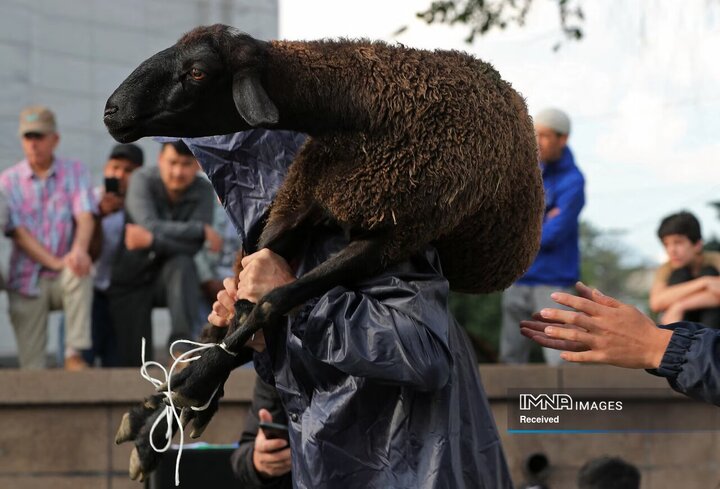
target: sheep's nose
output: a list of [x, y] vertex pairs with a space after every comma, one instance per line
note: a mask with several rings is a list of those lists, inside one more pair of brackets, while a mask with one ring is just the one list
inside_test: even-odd
[[116, 113], [119, 109], [117, 106], [106, 106], [104, 113], [104, 117], [107, 117], [112, 115]]

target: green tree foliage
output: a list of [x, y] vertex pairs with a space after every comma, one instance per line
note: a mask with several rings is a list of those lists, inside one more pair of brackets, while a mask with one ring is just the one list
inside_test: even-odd
[[[525, 25], [528, 13], [534, 4], [535, 0], [436, 0], [425, 10], [415, 15], [429, 24], [465, 25], [470, 29], [465, 41], [469, 43], [475, 42], [476, 38], [494, 30], [503, 30], [511, 26], [521, 26]], [[583, 12], [577, 1], [569, 0], [549, 0], [557, 4], [558, 11], [562, 33], [567, 40], [579, 40], [583, 37], [582, 25], [584, 18]], [[403, 27], [397, 33], [403, 32], [407, 27]], [[560, 47], [559, 43], [554, 46], [556, 50]]]
[[452, 292], [450, 296], [449, 303], [450, 310], [459, 323], [466, 329], [475, 349], [479, 361], [492, 363], [497, 362], [501, 319], [501, 292], [485, 295], [476, 295], [457, 293]]
[[638, 268], [622, 266], [622, 260], [625, 252], [618, 238], [618, 232], [602, 232], [587, 221], [582, 221], [580, 227], [581, 275], [583, 282], [599, 289], [609, 295], [616, 297], [623, 297], [627, 296], [625, 285], [629, 277]]

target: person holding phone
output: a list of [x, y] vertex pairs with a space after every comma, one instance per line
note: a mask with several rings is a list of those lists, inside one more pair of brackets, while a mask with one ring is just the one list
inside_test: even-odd
[[291, 451], [288, 440], [287, 419], [277, 391], [273, 386], [257, 377], [252, 402], [238, 447], [230, 458], [233, 471], [240, 483], [239, 487], [250, 489], [273, 488], [283, 489], [292, 487], [291, 468]]
[[94, 281], [93, 301], [91, 315], [92, 348], [83, 351], [83, 357], [88, 364], [93, 365], [97, 360], [102, 367], [118, 367], [118, 362], [115, 339], [107, 294], [110, 283], [112, 263], [122, 237], [125, 218], [124, 208], [125, 196], [130, 175], [144, 164], [144, 154], [141, 148], [134, 144], [118, 144], [113, 147], [103, 170], [104, 183], [94, 189], [98, 204], [98, 212], [95, 216], [95, 226], [89, 252], [95, 263], [96, 274]]

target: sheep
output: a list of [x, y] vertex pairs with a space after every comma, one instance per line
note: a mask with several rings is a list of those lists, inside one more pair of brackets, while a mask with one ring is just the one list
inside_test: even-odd
[[[257, 329], [277, 323], [291, 309], [339, 284], [351, 285], [433, 242], [440, 255], [443, 269], [452, 290], [479, 293], [505, 288], [527, 269], [539, 248], [543, 200], [533, 127], [523, 98], [488, 64], [462, 52], [418, 50], [375, 41], [329, 40], [303, 42], [259, 41], [228, 26], [216, 25], [193, 29], [171, 47], [147, 59], [110, 95], [103, 119], [113, 138], [125, 143], [146, 136], [192, 137], [231, 133], [255, 127], [300, 131], [310, 135], [295, 159], [274, 202], [258, 245], [290, 259], [296, 242], [315, 223], [329, 219], [341, 226], [352, 239], [346, 248], [293, 283], [270, 292], [253, 306], [240, 300], [237, 306], [238, 328], [223, 340], [229, 351], [238, 352]], [[172, 379], [177, 406], [203, 406], [236, 362], [221, 348], [212, 348]]]

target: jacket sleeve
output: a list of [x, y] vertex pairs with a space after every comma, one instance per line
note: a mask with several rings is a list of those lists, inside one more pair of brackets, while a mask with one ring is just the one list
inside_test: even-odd
[[707, 328], [695, 323], [681, 322], [664, 327], [674, 331], [659, 368], [649, 372], [666, 378], [673, 389], [692, 398], [720, 406], [720, 330]]
[[274, 387], [257, 377], [252, 402], [246, 418], [245, 427], [240, 439], [238, 447], [231, 456], [231, 466], [236, 477], [240, 482], [239, 487], [250, 489], [257, 489], [289, 487], [290, 474], [279, 477], [264, 479], [259, 476], [254, 467], [252, 459], [255, 441], [258, 430], [258, 411], [263, 407], [271, 412], [274, 422], [286, 424], [287, 420], [279, 397]]
[[[448, 284], [439, 271], [439, 264], [435, 250], [429, 250], [423, 255], [419, 255], [406, 262], [388, 269], [380, 276], [364, 282], [355, 289], [336, 287], [320, 298], [316, 303], [307, 305], [292, 323], [293, 332], [302, 337], [303, 346], [317, 359], [353, 376], [371, 378], [384, 383], [410, 386], [423, 391], [440, 389], [447, 383], [452, 364], [448, 343]], [[301, 323], [306, 327], [303, 333], [299, 332]]]
[[584, 188], [584, 179], [580, 174], [567, 179], [557, 191], [555, 205], [560, 211], [558, 215], [544, 221], [542, 230], [541, 245], [541, 249], [550, 249], [570, 238], [572, 230], [577, 228], [579, 215], [585, 203]]
[[158, 215], [154, 201], [152, 186], [148, 177], [140, 172], [135, 172], [131, 177], [125, 204], [128, 215], [134, 223], [141, 225], [152, 232], [153, 236], [152, 250], [162, 254], [193, 254], [200, 250], [204, 242], [204, 225], [212, 223], [213, 203], [213, 194], [208, 184], [206, 192], [203, 192], [193, 213], [186, 221], [170, 221], [161, 219]]

